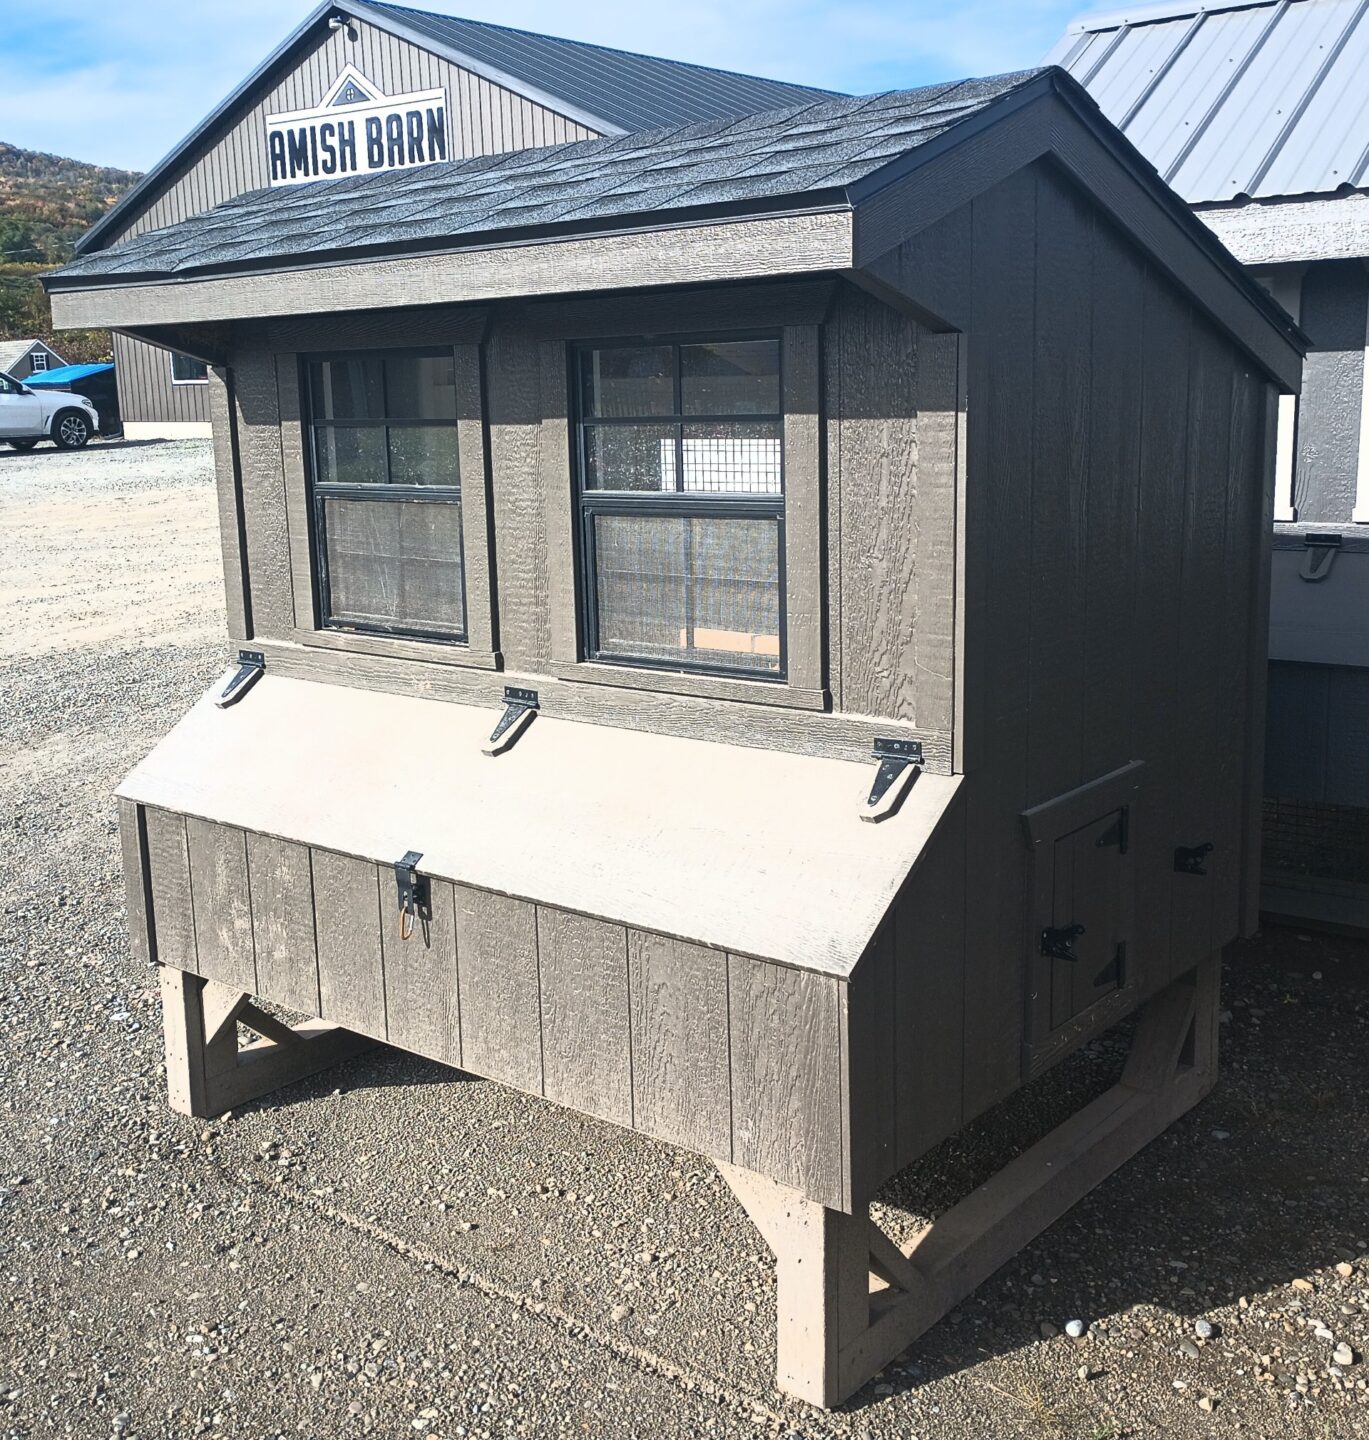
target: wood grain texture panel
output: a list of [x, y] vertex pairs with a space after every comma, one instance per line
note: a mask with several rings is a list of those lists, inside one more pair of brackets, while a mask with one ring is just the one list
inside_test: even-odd
[[[496, 480], [493, 492], [493, 529], [499, 588], [500, 644], [510, 668], [539, 668], [548, 658], [550, 641], [546, 506], [543, 490], [535, 481], [541, 472], [543, 437], [542, 355], [538, 343], [511, 323], [497, 326], [486, 351], [489, 440], [492, 470]], [[545, 444], [554, 446], [554, 436], [548, 435]]]
[[619, 1124], [632, 1125], [632, 1052], [629, 1017], [627, 939], [625, 928], [551, 907], [537, 907], [537, 940], [540, 975], [545, 1098]]
[[303, 411], [304, 399], [299, 355], [293, 352], [280, 352], [273, 355], [277, 384], [282, 478], [292, 591], [293, 623], [296, 629], [311, 630], [318, 625], [318, 607], [315, 594], [313, 548]]
[[381, 930], [390, 914], [382, 906], [376, 865], [325, 850], [311, 850], [321, 1012], [322, 1019], [382, 1040], [387, 1032]]
[[304, 1015], [317, 1016], [321, 1013], [316, 945], [313, 881], [309, 848], [248, 831], [246, 845], [257, 975], [256, 995]]
[[1137, 529], [1136, 612], [1144, 620], [1138, 634], [1137, 693], [1145, 699], [1135, 716], [1135, 756], [1147, 763], [1147, 826], [1134, 837], [1136, 887], [1135, 944], [1139, 986], [1150, 990], [1170, 976], [1171, 911], [1175, 886], [1182, 880], [1173, 871], [1173, 814], [1179, 780], [1177, 751], [1188, 741], [1184, 719], [1186, 700], [1176, 662], [1185, 620], [1181, 588], [1183, 557], [1182, 529], [1188, 469], [1191, 308], [1154, 273], [1147, 276], [1141, 343], [1143, 376]]
[[843, 1206], [843, 1132], [840, 1065], [840, 983], [837, 979], [733, 956], [728, 959], [729, 1011], [732, 1084], [732, 1162], [790, 1185], [829, 1206]]
[[543, 1078], [536, 914], [532, 903], [458, 885], [455, 889], [458, 970], [460, 988], [463, 1068], [534, 1094], [542, 1094]]
[[196, 943], [200, 974], [247, 993], [258, 993], [245, 836], [244, 831], [187, 817], [186, 829], [190, 867]]
[[[876, 933], [852, 976], [839, 990], [839, 1022], [841, 1049], [841, 1100], [846, 1129], [843, 1146], [842, 1210], [855, 1212], [873, 1195], [882, 1181], [899, 1169], [897, 1123], [897, 1075], [898, 1041], [896, 1008], [895, 927], [891, 913]], [[957, 1027], [955, 1041], [958, 1048], [962, 1038]]]
[[1143, 381], [1141, 369], [1145, 273], [1139, 256], [1102, 220], [1093, 230], [1093, 275], [1090, 361], [1089, 448], [1084, 515], [1083, 620], [1080, 781], [1107, 774], [1134, 759], [1133, 728], [1138, 704], [1137, 679], [1145, 622], [1136, 615], [1136, 598], [1139, 467]]
[[150, 886], [150, 870], [143, 808], [134, 802], [120, 799], [118, 803], [121, 858], [125, 885], [125, 899], [131, 950], [135, 960], [146, 965], [154, 964], [156, 957], [156, 939], [153, 924], [153, 904]]
[[494, 552], [490, 521], [490, 479], [486, 448], [485, 395], [481, 347], [474, 342], [454, 346], [454, 360], [458, 421], [457, 437], [462, 495], [462, 530], [467, 612], [467, 656], [473, 661], [484, 656], [494, 657], [497, 650]]
[[224, 571], [226, 620], [229, 639], [235, 642], [245, 641], [251, 635], [251, 612], [249, 584], [245, 568], [245, 543], [241, 502], [241, 478], [238, 461], [231, 373], [220, 367], [209, 371], [209, 396], [213, 441], [221, 549]]
[[727, 958], [722, 952], [630, 929], [628, 943], [635, 1124], [640, 1130], [706, 1155], [731, 1159], [731, 1141]]
[[257, 635], [285, 637], [296, 624], [277, 374], [274, 358], [263, 350], [250, 349], [236, 357], [234, 393], [242, 484], [244, 524], [254, 626]]
[[1024, 171], [974, 203], [971, 264], [976, 278], [969, 357], [969, 433], [966, 493], [966, 565], [964, 759], [966, 774], [967, 848], [974, 861], [973, 884], [966, 911], [966, 991], [976, 999], [966, 1010], [963, 1062], [965, 1119], [978, 1114], [1015, 1087], [1021, 1070], [1026, 914], [1025, 852], [1015, 818], [1026, 805], [1030, 687], [1030, 605], [1032, 560], [1022, 538], [1031, 533], [1032, 461], [1023, 439], [1035, 403], [1033, 257], [1036, 232], [1036, 178]]
[[960, 1054], [967, 1010], [980, 1002], [980, 995], [966, 995], [966, 940], [967, 874], [972, 859], [966, 854], [966, 811], [957, 803], [946, 817], [932, 847], [891, 916], [894, 995], [896, 1145], [892, 1170], [907, 1165], [962, 1125], [965, 1080]]
[[821, 420], [821, 335], [818, 325], [788, 325], [783, 329], [783, 458], [785, 501], [784, 530], [786, 657], [788, 685], [813, 695], [821, 694], [823, 683], [823, 577]]
[[184, 816], [148, 807], [144, 812], [150, 877], [149, 881], [159, 964], [198, 974], [189, 856]]
[[537, 345], [542, 416], [538, 444], [536, 479], [542, 505], [546, 567], [547, 655], [556, 662], [573, 665], [580, 657], [576, 571], [578, 541], [571, 457], [570, 381], [570, 349], [562, 339], [541, 339]]
[[429, 881], [431, 915], [416, 924], [408, 940], [401, 939], [397, 913], [385, 917], [381, 928], [383, 949], [387, 1031], [388, 1043], [457, 1067], [462, 1061], [456, 915], [454, 888], [449, 882]]
[[1034, 402], [1032, 412], [1031, 516], [1028, 545], [1031, 569], [1029, 636], [1030, 670], [1027, 804], [1040, 804], [1087, 780], [1082, 768], [1083, 739], [1084, 628], [1087, 603], [1084, 530], [1090, 471], [1091, 311], [1095, 285], [1108, 286], [1111, 277], [1094, 273], [1094, 214], [1083, 197], [1043, 173], [1038, 183], [1035, 293]]

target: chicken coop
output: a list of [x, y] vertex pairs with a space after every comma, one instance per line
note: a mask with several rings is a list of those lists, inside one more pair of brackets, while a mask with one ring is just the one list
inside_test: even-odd
[[[230, 647], [227, 672], [119, 789], [132, 945], [161, 974], [172, 1106], [209, 1116], [383, 1041], [715, 1160], [777, 1257], [779, 1386], [823, 1406], [843, 1400], [1060, 1214], [1204, 1096], [1215, 1080], [1219, 955], [1257, 916], [1269, 553], [1278, 397], [1299, 386], [1302, 335], [1061, 70], [1045, 70], [334, 181], [259, 191], [81, 258], [47, 280], [59, 325], [102, 326], [209, 365]], [[1137, 1017], [1123, 1079], [900, 1248], [871, 1222], [869, 1202], [887, 1179], [1093, 1037]]]

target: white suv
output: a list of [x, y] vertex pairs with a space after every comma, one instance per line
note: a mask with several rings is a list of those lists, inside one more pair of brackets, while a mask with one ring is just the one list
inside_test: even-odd
[[30, 389], [7, 374], [0, 372], [0, 439], [16, 450], [31, 450], [41, 439], [51, 439], [58, 448], [72, 450], [83, 448], [98, 429], [98, 415], [90, 400], [70, 392]]

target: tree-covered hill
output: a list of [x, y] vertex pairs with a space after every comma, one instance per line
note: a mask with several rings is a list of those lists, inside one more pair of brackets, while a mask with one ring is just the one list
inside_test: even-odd
[[26, 150], [0, 141], [0, 339], [39, 337], [48, 341], [67, 359], [76, 362], [110, 358], [110, 341], [107, 331], [68, 331], [53, 335], [49, 307], [37, 276], [70, 258], [75, 243], [87, 228], [139, 179], [137, 173], [101, 167], [50, 154]]

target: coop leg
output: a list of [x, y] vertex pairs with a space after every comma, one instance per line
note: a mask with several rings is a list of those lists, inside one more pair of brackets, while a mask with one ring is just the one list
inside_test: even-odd
[[1215, 1082], [1219, 960], [1215, 955], [1143, 1007], [1123, 1078], [900, 1248], [871, 1221], [865, 1204], [852, 1214], [833, 1211], [770, 1179], [723, 1164], [723, 1175], [777, 1259], [777, 1386], [824, 1408], [841, 1403], [985, 1281], [988, 1277], [1207, 1093]]
[[[180, 1113], [206, 1119], [329, 1067], [363, 1051], [374, 1043], [365, 1037], [316, 1021], [292, 1027], [260, 1010], [245, 993], [164, 965], [160, 970], [169, 1104]], [[240, 1023], [263, 1039], [240, 1050], [237, 1029]]]

